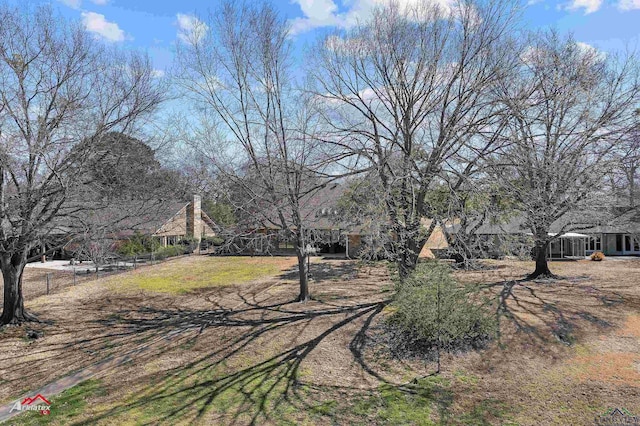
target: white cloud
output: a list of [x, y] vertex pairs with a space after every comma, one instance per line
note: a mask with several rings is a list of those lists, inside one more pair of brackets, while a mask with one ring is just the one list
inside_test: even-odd
[[581, 53], [586, 57], [590, 57], [593, 61], [597, 62], [605, 60], [607, 56], [606, 53], [589, 44], [582, 42], [575, 42], [576, 46]]
[[575, 10], [584, 9], [585, 15], [598, 11], [602, 5], [602, 0], [572, 0], [572, 2], [566, 6], [566, 10]]
[[178, 30], [177, 37], [182, 41], [189, 44], [200, 41], [205, 35], [208, 29], [208, 26], [193, 15], [189, 15], [178, 13], [177, 16], [177, 22]]
[[[338, 7], [335, 0], [289, 0], [293, 3], [298, 4], [304, 16], [291, 20], [291, 31], [294, 35], [322, 27], [351, 28], [359, 22], [369, 17], [376, 7], [388, 4], [388, 0], [343, 0], [342, 5], [350, 7], [343, 12], [338, 13]], [[397, 3], [400, 8], [404, 10], [425, 5], [425, 0], [398, 0]], [[456, 0], [431, 0], [430, 3], [442, 6], [444, 10], [449, 10]]]
[[337, 7], [333, 0], [295, 0], [299, 5], [302, 11], [305, 16], [320, 20], [331, 20], [338, 8]]
[[81, 4], [82, 0], [57, 0], [59, 1], [67, 6], [75, 9], [79, 9], [81, 6]]
[[153, 69], [155, 70], [152, 70], [152, 77], [157, 78], [163, 78], [165, 75], [166, 74], [164, 70], [157, 69]]
[[638, 10], [640, 10], [640, 0], [620, 0], [618, 4], [618, 8], [623, 11]]
[[125, 34], [123, 30], [119, 28], [117, 23], [107, 21], [104, 15], [93, 12], [82, 12], [82, 21], [87, 31], [91, 32], [109, 41], [117, 42], [125, 40]]
[[[82, 0], [57, 0], [60, 2], [71, 8], [76, 9], [80, 9], [82, 5]], [[106, 5], [111, 1], [109, 0], [90, 0], [93, 4], [102, 6]]]

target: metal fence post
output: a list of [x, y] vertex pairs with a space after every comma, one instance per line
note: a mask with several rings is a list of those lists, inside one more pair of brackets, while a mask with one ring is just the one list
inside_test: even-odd
[[47, 288], [46, 294], [49, 295], [50, 291], [50, 273], [46, 273], [46, 290]]

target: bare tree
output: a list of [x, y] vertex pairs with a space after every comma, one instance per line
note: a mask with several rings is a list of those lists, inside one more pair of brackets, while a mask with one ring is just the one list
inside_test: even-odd
[[395, 237], [394, 250], [401, 275], [405, 276], [415, 267], [419, 253], [433, 228], [421, 228], [421, 218], [433, 214], [425, 197], [443, 170], [455, 162], [458, 170], [466, 168], [460, 161], [476, 162], [490, 138], [477, 137], [493, 125], [499, 109], [490, 96], [490, 89], [509, 72], [511, 53], [505, 38], [513, 24], [514, 10], [510, 1], [490, 0], [486, 2], [460, 1], [448, 8], [426, 2], [412, 7], [402, 7], [398, 2], [391, 2], [375, 11], [373, 17], [349, 31], [336, 33], [325, 39], [311, 68], [317, 84], [315, 95], [326, 102], [325, 117], [331, 130], [324, 136], [328, 141], [351, 150], [366, 160], [360, 163], [376, 171], [382, 186]]
[[[609, 177], [611, 188], [615, 193], [622, 195], [626, 202], [622, 205], [632, 208], [636, 208], [638, 204], [638, 197], [640, 194], [638, 188], [640, 181], [640, 108], [636, 112], [636, 124], [616, 145], [612, 153], [612, 158], [616, 165]], [[616, 204], [621, 205], [618, 201]]]
[[82, 260], [89, 259], [94, 265], [97, 276], [100, 267], [110, 262], [116, 255], [116, 242], [114, 239], [114, 234], [107, 229], [94, 222], [90, 222], [85, 225], [85, 230], [77, 239], [77, 244], [74, 248], [74, 255]]
[[[518, 73], [500, 88], [500, 95], [506, 108], [504, 134], [511, 144], [501, 151], [494, 168], [495, 181], [515, 203], [517, 209], [522, 213], [535, 241], [536, 269], [529, 277], [553, 276], [547, 265], [547, 250], [550, 242], [565, 232], [584, 227], [594, 218], [571, 216], [571, 212], [589, 209], [588, 200], [600, 189], [604, 176], [611, 168], [610, 155], [615, 146], [626, 136], [634, 124], [636, 108], [640, 99], [639, 72], [635, 58], [631, 55], [621, 60], [575, 42], [571, 37], [562, 37], [553, 31], [532, 35], [527, 49], [522, 49]], [[562, 224], [555, 235], [549, 233], [554, 222]]]
[[259, 228], [276, 228], [293, 240], [298, 261], [300, 288], [298, 300], [303, 301], [309, 299], [308, 276], [308, 246], [312, 243], [303, 204], [330, 179], [329, 170], [333, 160], [310, 135], [314, 134], [314, 119], [307, 99], [294, 86], [295, 77], [292, 71], [291, 45], [286, 22], [269, 4], [257, 7], [227, 3], [205, 23], [201, 22], [192, 32], [183, 36], [185, 42], [178, 47], [178, 61], [181, 65], [175, 79], [198, 110], [200, 119], [188, 137], [200, 155], [211, 160], [220, 179], [227, 181], [234, 192], [235, 208], [241, 217], [236, 225], [240, 233]]
[[109, 131], [134, 132], [136, 124], [153, 112], [163, 97], [154, 77], [149, 61], [145, 56], [135, 53], [123, 53], [99, 44], [76, 22], [69, 22], [53, 13], [49, 7], [29, 8], [13, 8], [3, 4], [0, 8], [0, 128], [0, 262], [4, 283], [4, 306], [0, 324], [17, 323], [36, 319], [25, 311], [21, 285], [21, 277], [30, 252], [36, 243], [56, 231], [72, 232], [66, 217], [101, 206], [99, 195], [91, 192], [87, 185], [85, 165], [92, 156], [93, 143]]

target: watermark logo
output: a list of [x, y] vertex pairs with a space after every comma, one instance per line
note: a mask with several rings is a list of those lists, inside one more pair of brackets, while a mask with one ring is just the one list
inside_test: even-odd
[[39, 411], [43, 415], [49, 415], [51, 406], [50, 402], [41, 394], [38, 394], [31, 398], [27, 397], [21, 402], [17, 400], [10, 410], [10, 413], [17, 411]]
[[595, 426], [617, 426], [621, 425], [630, 426], [640, 426], [640, 417], [634, 415], [624, 408], [613, 408], [600, 415], [595, 417]]

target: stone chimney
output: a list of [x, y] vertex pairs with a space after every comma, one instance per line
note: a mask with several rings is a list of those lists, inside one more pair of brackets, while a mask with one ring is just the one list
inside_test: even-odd
[[192, 237], [196, 240], [197, 246], [195, 252], [199, 252], [199, 244], [202, 238], [203, 229], [202, 225], [201, 204], [201, 197], [198, 195], [193, 195], [192, 201], [187, 208], [187, 236]]

